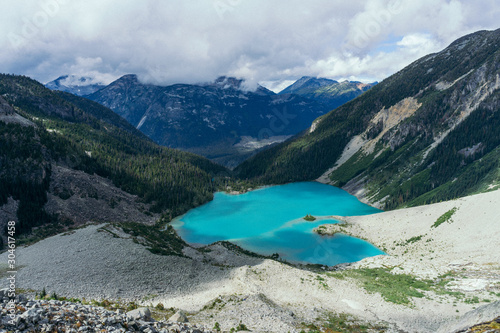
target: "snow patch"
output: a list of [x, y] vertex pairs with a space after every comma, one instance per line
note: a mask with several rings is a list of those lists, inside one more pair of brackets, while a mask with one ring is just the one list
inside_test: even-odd
[[137, 126], [136, 129], [140, 129], [143, 125], [147, 118], [147, 115], [144, 115]]
[[273, 144], [283, 142], [293, 136], [291, 135], [283, 135], [281, 136], [273, 136], [266, 139], [260, 139], [249, 136], [243, 136], [240, 138], [240, 142], [233, 146], [237, 148], [242, 151], [252, 151]]

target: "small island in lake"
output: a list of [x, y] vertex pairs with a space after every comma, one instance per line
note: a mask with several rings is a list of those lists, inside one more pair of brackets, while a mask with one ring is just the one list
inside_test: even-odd
[[317, 219], [313, 216], [309, 214], [307, 214], [303, 219], [307, 221], [311, 221], [311, 222], [316, 220]]

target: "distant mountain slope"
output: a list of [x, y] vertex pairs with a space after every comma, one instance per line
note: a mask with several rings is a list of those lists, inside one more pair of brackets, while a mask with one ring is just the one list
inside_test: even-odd
[[142, 132], [138, 130], [123, 118], [118, 115], [110, 109], [105, 107], [98, 103], [85, 98], [83, 98], [67, 92], [57, 91], [56, 94], [63, 99], [79, 108], [80, 109], [85, 110], [86, 113], [100, 120], [102, 120], [113, 125], [134, 135], [140, 137], [144, 139], [149, 140]]
[[266, 183], [282, 183], [292, 181], [319, 179], [344, 188], [368, 202], [387, 209], [444, 200], [499, 187], [500, 180], [500, 30], [492, 31], [482, 31], [460, 38], [443, 51], [423, 57], [377, 85], [358, 98], [317, 119], [307, 133], [293, 140], [279, 145], [257, 155], [239, 166], [237, 170], [242, 178], [251, 178]]
[[354, 81], [350, 81], [336, 82], [338, 81], [322, 78], [316, 78], [304, 76], [291, 85], [280, 92], [279, 94], [295, 94], [317, 101], [324, 105], [330, 110], [332, 110], [353, 99], [374, 86], [377, 82], [366, 84]]
[[54, 80], [45, 84], [46, 87], [52, 90], [67, 92], [75, 95], [82, 96], [91, 94], [105, 87], [105, 84], [101, 83], [90, 77], [81, 77], [73, 75], [65, 75], [61, 76]]
[[[9, 220], [18, 220], [17, 231], [22, 234], [29, 233], [33, 227], [44, 226], [59, 232], [68, 225], [90, 221], [109, 222], [123, 222], [128, 221], [152, 223], [162, 215], [168, 219], [180, 214], [211, 199], [215, 189], [214, 178], [220, 173], [225, 173], [226, 169], [198, 156], [158, 146], [110, 110], [98, 104], [77, 96], [53, 92], [34, 80], [22, 76], [0, 75], [0, 233], [4, 232], [4, 224]], [[5, 122], [4, 117], [17, 116], [22, 122]]]
[[252, 154], [255, 150], [267, 145], [278, 142], [307, 128], [312, 121], [329, 110], [323, 104], [295, 95], [277, 95], [261, 86], [255, 91], [247, 91], [242, 88], [242, 81], [234, 78], [222, 77], [212, 83], [196, 85], [180, 84], [165, 87], [143, 84], [133, 75], [126, 75], [88, 97], [93, 100], [112, 109], [149, 137], [159, 144], [198, 153], [220, 163], [233, 167]]
[[291, 94], [295, 93], [300, 94], [301, 91], [312, 89], [317, 89], [324, 86], [328, 86], [333, 84], [337, 84], [338, 82], [334, 80], [323, 78], [316, 78], [307, 76], [303, 76], [303, 77], [281, 91], [279, 94]]

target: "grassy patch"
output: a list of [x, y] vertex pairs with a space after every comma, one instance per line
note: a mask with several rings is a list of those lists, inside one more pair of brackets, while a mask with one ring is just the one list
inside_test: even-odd
[[388, 302], [410, 306], [412, 306], [411, 297], [424, 298], [426, 291], [431, 291], [439, 295], [449, 295], [457, 297], [463, 297], [462, 293], [448, 291], [444, 286], [450, 281], [451, 275], [444, 275], [435, 280], [418, 279], [414, 276], [406, 274], [392, 274], [389, 269], [381, 268], [375, 268], [371, 269], [365, 268], [363, 269], [349, 270], [333, 273], [327, 273], [328, 276], [339, 278], [351, 277], [358, 281], [369, 293], [379, 293]]
[[452, 219], [453, 214], [457, 211], [457, 208], [456, 207], [448, 211], [439, 217], [436, 221], [432, 226], [434, 228], [436, 228], [443, 223], [448, 222], [452, 222], [451, 217]]
[[414, 236], [408, 239], [403, 242], [395, 244], [398, 246], [403, 246], [415, 243], [419, 241], [424, 237], [427, 235], [420, 235], [418, 236]]
[[480, 302], [479, 298], [476, 296], [474, 296], [470, 298], [467, 298], [463, 301], [467, 304], [476, 304]]
[[325, 279], [320, 275], [316, 275], [316, 279], [321, 287], [327, 290], [329, 289], [329, 287]]
[[348, 333], [349, 332], [357, 332], [361, 333], [368, 332], [385, 332], [387, 329], [387, 327], [380, 325], [376, 325], [362, 321], [353, 316], [346, 314], [340, 313], [342, 314], [331, 314], [327, 316], [322, 324], [308, 324], [302, 323], [303, 330], [302, 328], [301, 332], [308, 333], [318, 333], [323, 332], [327, 333], [342, 332]]

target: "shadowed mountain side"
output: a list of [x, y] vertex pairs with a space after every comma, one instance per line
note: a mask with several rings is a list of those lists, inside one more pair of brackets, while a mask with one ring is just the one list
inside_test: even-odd
[[242, 81], [233, 78], [221, 77], [213, 83], [196, 85], [180, 84], [164, 87], [141, 83], [135, 75], [126, 75], [88, 97], [110, 108], [123, 117], [131, 124], [159, 144], [197, 153], [227, 166], [234, 167], [246, 158], [260, 149], [277, 142], [281, 142], [307, 128], [314, 119], [330, 110], [327, 106], [312, 100], [296, 95], [278, 95], [260, 86], [255, 92], [242, 89]]

